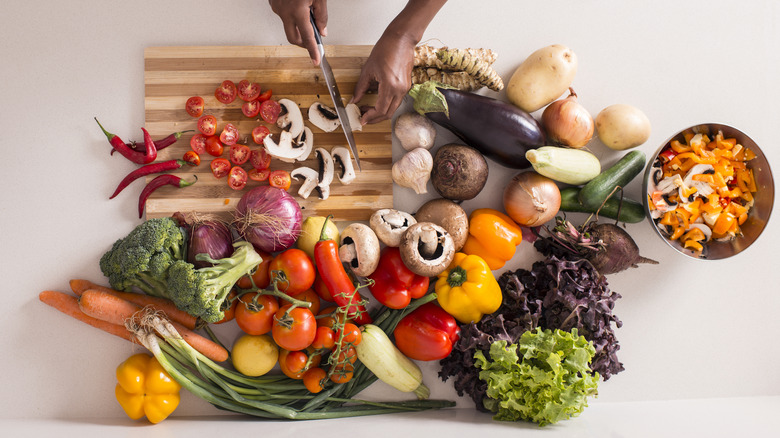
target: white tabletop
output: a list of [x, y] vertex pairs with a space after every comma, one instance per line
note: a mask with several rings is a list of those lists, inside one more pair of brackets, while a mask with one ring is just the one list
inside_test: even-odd
[[[64, 2], [8, 0], [3, 3], [0, 138], [3, 161], [0, 218], [4, 314], [2, 343], [0, 417], [3, 425], [22, 431], [29, 425], [66, 434], [117, 432], [111, 425], [131, 426], [113, 397], [114, 367], [139, 348], [79, 323], [38, 302], [37, 294], [44, 289], [67, 290], [71, 277], [104, 281], [96, 263], [112, 242], [140, 223], [134, 212], [139, 186], [129, 187], [127, 195], [108, 201], [117, 179], [134, 168], [133, 164], [109, 158], [105, 138], [93, 123], [96, 116], [127, 132], [144, 125], [143, 48], [153, 46], [200, 45], [286, 45], [281, 23], [263, 0], [212, 2], [198, 0], [110, 2], [86, 0]], [[488, 47], [500, 54], [495, 66], [506, 82], [516, 66], [537, 48], [556, 43], [570, 46], [579, 58], [579, 70], [573, 84], [583, 105], [594, 114], [612, 103], [628, 103], [643, 109], [653, 125], [652, 136], [640, 149], [649, 154], [679, 129], [702, 122], [726, 122], [753, 136], [780, 173], [777, 141], [780, 64], [780, 7], [776, 1], [678, 1], [563, 0], [539, 2], [450, 0], [423, 37], [454, 47]], [[627, 226], [645, 256], [662, 262], [608, 277], [610, 288], [622, 295], [614, 311], [625, 325], [616, 331], [625, 371], [599, 385], [599, 395], [579, 418], [554, 426], [555, 435], [645, 436], [695, 431], [708, 420], [713, 436], [744, 430], [759, 436], [780, 425], [773, 414], [780, 405], [780, 351], [775, 335], [780, 331], [777, 250], [780, 246], [780, 218], [776, 210], [763, 236], [742, 255], [723, 261], [698, 262], [677, 255], [654, 235], [648, 222]], [[536, 428], [493, 423], [488, 416], [475, 413], [470, 399], [458, 398], [450, 384], [437, 381], [435, 364], [422, 364], [433, 397], [457, 400], [459, 415], [444, 412], [347, 421], [352, 424], [402, 424], [410, 432], [476, 430], [495, 433]], [[331, 1], [327, 44], [372, 44], [405, 1]], [[206, 436], [226, 425], [212, 418], [221, 412], [186, 392], [173, 420], [153, 428], [122, 430], [164, 434], [180, 430]], [[464, 208], [499, 207], [501, 188], [517, 172], [491, 163], [488, 188]], [[415, 197], [409, 189], [395, 188], [396, 208], [412, 211], [433, 195]], [[525, 242], [507, 268], [527, 267], [540, 256]], [[622, 155], [594, 141], [590, 147], [607, 166]], [[391, 399], [399, 395], [377, 383], [366, 396]], [[297, 427], [314, 431], [336, 430], [331, 421]], [[628, 195], [641, 201], [641, 185], [638, 179], [628, 187]], [[455, 138], [441, 130], [438, 145]], [[291, 427], [286, 423], [271, 423], [270, 429]], [[192, 424], [189, 420], [206, 416], [211, 420]], [[505, 100], [505, 93], [483, 93]], [[250, 427], [246, 421], [235, 421], [236, 427]], [[393, 155], [400, 158], [401, 148], [396, 143]], [[658, 424], [669, 417], [669, 430]]]

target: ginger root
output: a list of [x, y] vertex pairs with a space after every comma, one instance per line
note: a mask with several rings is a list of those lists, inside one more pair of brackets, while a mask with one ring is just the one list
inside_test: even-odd
[[475, 49], [469, 48], [465, 49], [435, 48], [429, 45], [420, 45], [415, 48], [414, 67], [412, 74], [412, 83], [417, 84], [432, 80], [466, 91], [473, 91], [485, 86], [495, 91], [501, 91], [504, 86], [503, 81], [491, 66], [497, 58], [497, 54], [489, 49]]

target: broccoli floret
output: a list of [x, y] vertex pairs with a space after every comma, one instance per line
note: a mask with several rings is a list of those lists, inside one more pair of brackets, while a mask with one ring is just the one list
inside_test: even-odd
[[205, 257], [213, 266], [201, 268], [196, 268], [193, 264], [182, 261], [177, 261], [171, 264], [168, 270], [167, 285], [169, 296], [181, 309], [210, 323], [218, 322], [225, 316], [221, 308], [231, 289], [242, 276], [251, 272], [263, 260], [249, 242], [238, 242], [233, 245], [235, 249], [231, 257], [215, 260]]
[[186, 256], [186, 233], [173, 218], [155, 218], [146, 221], [139, 225], [124, 238], [116, 241], [110, 250], [103, 255], [100, 260], [100, 268], [113, 288], [128, 291], [136, 287], [140, 289], [145, 293], [154, 296], [167, 297], [166, 280], [168, 267], [177, 260], [184, 260]]

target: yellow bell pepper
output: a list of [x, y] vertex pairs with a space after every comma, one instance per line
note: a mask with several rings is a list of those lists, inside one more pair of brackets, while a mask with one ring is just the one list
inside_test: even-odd
[[522, 229], [510, 217], [499, 211], [489, 208], [475, 209], [470, 216], [469, 225], [469, 234], [465, 243], [461, 250], [463, 253], [477, 255], [484, 259], [487, 263], [491, 270], [501, 269], [507, 261], [513, 258], [517, 247], [522, 241]]
[[500, 307], [503, 297], [499, 284], [488, 265], [481, 257], [458, 252], [447, 269], [439, 275], [435, 287], [438, 302], [443, 309], [462, 323], [478, 322], [484, 314], [495, 312]]
[[179, 406], [181, 385], [171, 378], [155, 358], [147, 354], [139, 353], [130, 357], [118, 366], [116, 372], [118, 383], [115, 389], [115, 396], [127, 415], [135, 421], [145, 416], [152, 423], [156, 424], [168, 417]]

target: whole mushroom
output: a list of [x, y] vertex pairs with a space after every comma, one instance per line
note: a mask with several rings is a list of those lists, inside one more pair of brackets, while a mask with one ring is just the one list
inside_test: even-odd
[[402, 260], [409, 270], [418, 275], [430, 277], [436, 276], [445, 270], [452, 261], [456, 252], [451, 235], [444, 228], [429, 222], [419, 222], [407, 228], [404, 234], [399, 248]]
[[460, 205], [448, 199], [440, 198], [428, 201], [420, 207], [414, 215], [417, 222], [431, 222], [444, 228], [452, 237], [455, 251], [460, 251], [464, 245], [468, 236], [469, 226], [469, 217]]
[[376, 269], [378, 265], [380, 256], [380, 243], [375, 233], [369, 226], [362, 223], [352, 223], [343, 229], [340, 236], [339, 255], [341, 261], [349, 266], [354, 273], [359, 276], [366, 277], [372, 274]]
[[369, 219], [369, 224], [371, 228], [376, 234], [379, 240], [387, 246], [396, 247], [400, 245], [402, 236], [409, 226], [414, 225], [417, 221], [411, 214], [393, 209], [381, 209], [374, 212]]

